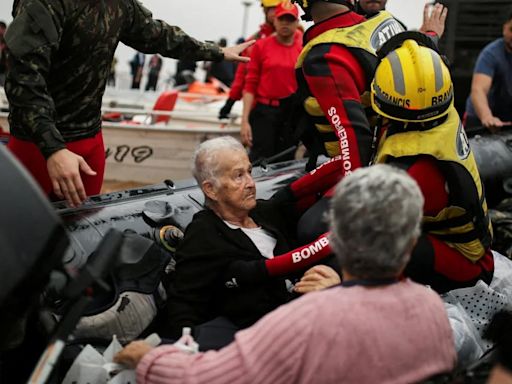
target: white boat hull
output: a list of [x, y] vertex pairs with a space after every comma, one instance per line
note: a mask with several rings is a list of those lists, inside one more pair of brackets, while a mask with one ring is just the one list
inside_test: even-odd
[[162, 182], [166, 179], [176, 180], [191, 178], [192, 155], [198, 144], [208, 139], [223, 135], [231, 135], [239, 140], [239, 127], [213, 128], [189, 128], [153, 127], [123, 126], [115, 127], [111, 125], [104, 125], [103, 132], [107, 160], [105, 180], [128, 181], [151, 184]]

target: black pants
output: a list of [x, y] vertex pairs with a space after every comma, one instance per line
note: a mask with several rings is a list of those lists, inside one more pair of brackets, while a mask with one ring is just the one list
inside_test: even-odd
[[[266, 159], [279, 153], [295, 144], [285, 125], [281, 124], [280, 113], [279, 107], [274, 107], [257, 103], [249, 115], [249, 120], [252, 130], [253, 145], [249, 154], [250, 161], [253, 162], [262, 159]], [[281, 157], [274, 161], [283, 161], [293, 159], [294, 152], [285, 157]]]
[[148, 80], [145, 89], [146, 91], [151, 90], [156, 90], [157, 82], [158, 82], [159, 74], [157, 73], [152, 73], [150, 72], [148, 76]]

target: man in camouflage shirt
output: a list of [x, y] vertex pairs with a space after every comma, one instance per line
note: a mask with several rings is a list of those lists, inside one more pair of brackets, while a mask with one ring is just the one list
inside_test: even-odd
[[167, 57], [196, 60], [219, 61], [223, 60], [248, 61], [238, 55], [254, 42], [223, 49], [212, 43], [200, 42], [190, 37], [179, 28], [152, 18], [152, 14], [136, 0], [20, 0], [14, 2], [13, 11], [14, 19], [5, 36], [5, 41], [10, 52], [8, 72], [5, 87], [10, 106], [9, 124], [12, 136], [8, 146], [33, 175], [48, 195], [53, 191], [58, 198], [65, 198], [71, 207], [80, 204], [87, 196], [100, 193], [105, 164], [104, 146], [101, 131], [101, 112], [102, 98], [116, 47], [120, 41], [144, 54], [157, 53]]

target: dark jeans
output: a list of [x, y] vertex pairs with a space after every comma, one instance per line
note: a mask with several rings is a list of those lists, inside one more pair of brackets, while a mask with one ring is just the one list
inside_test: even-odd
[[145, 89], [146, 91], [151, 90], [156, 90], [157, 83], [158, 81], [159, 75], [158, 73], [154, 74], [155, 73], [150, 73], [148, 76], [148, 80]]
[[[249, 122], [252, 129], [253, 145], [250, 151], [249, 156], [251, 162], [262, 159], [266, 159], [294, 145], [295, 143], [292, 138], [286, 127], [281, 123], [279, 107], [274, 107], [258, 103], [251, 112], [249, 118]], [[288, 155], [275, 160], [276, 161], [284, 161], [293, 159], [294, 153]]]

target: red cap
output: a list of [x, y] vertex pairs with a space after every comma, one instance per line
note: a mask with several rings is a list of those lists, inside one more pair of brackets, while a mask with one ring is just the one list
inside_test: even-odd
[[297, 7], [294, 3], [293, 5], [289, 0], [286, 0], [277, 5], [275, 9], [275, 18], [279, 18], [285, 15], [290, 15], [296, 19], [297, 21], [299, 17], [299, 12]]

